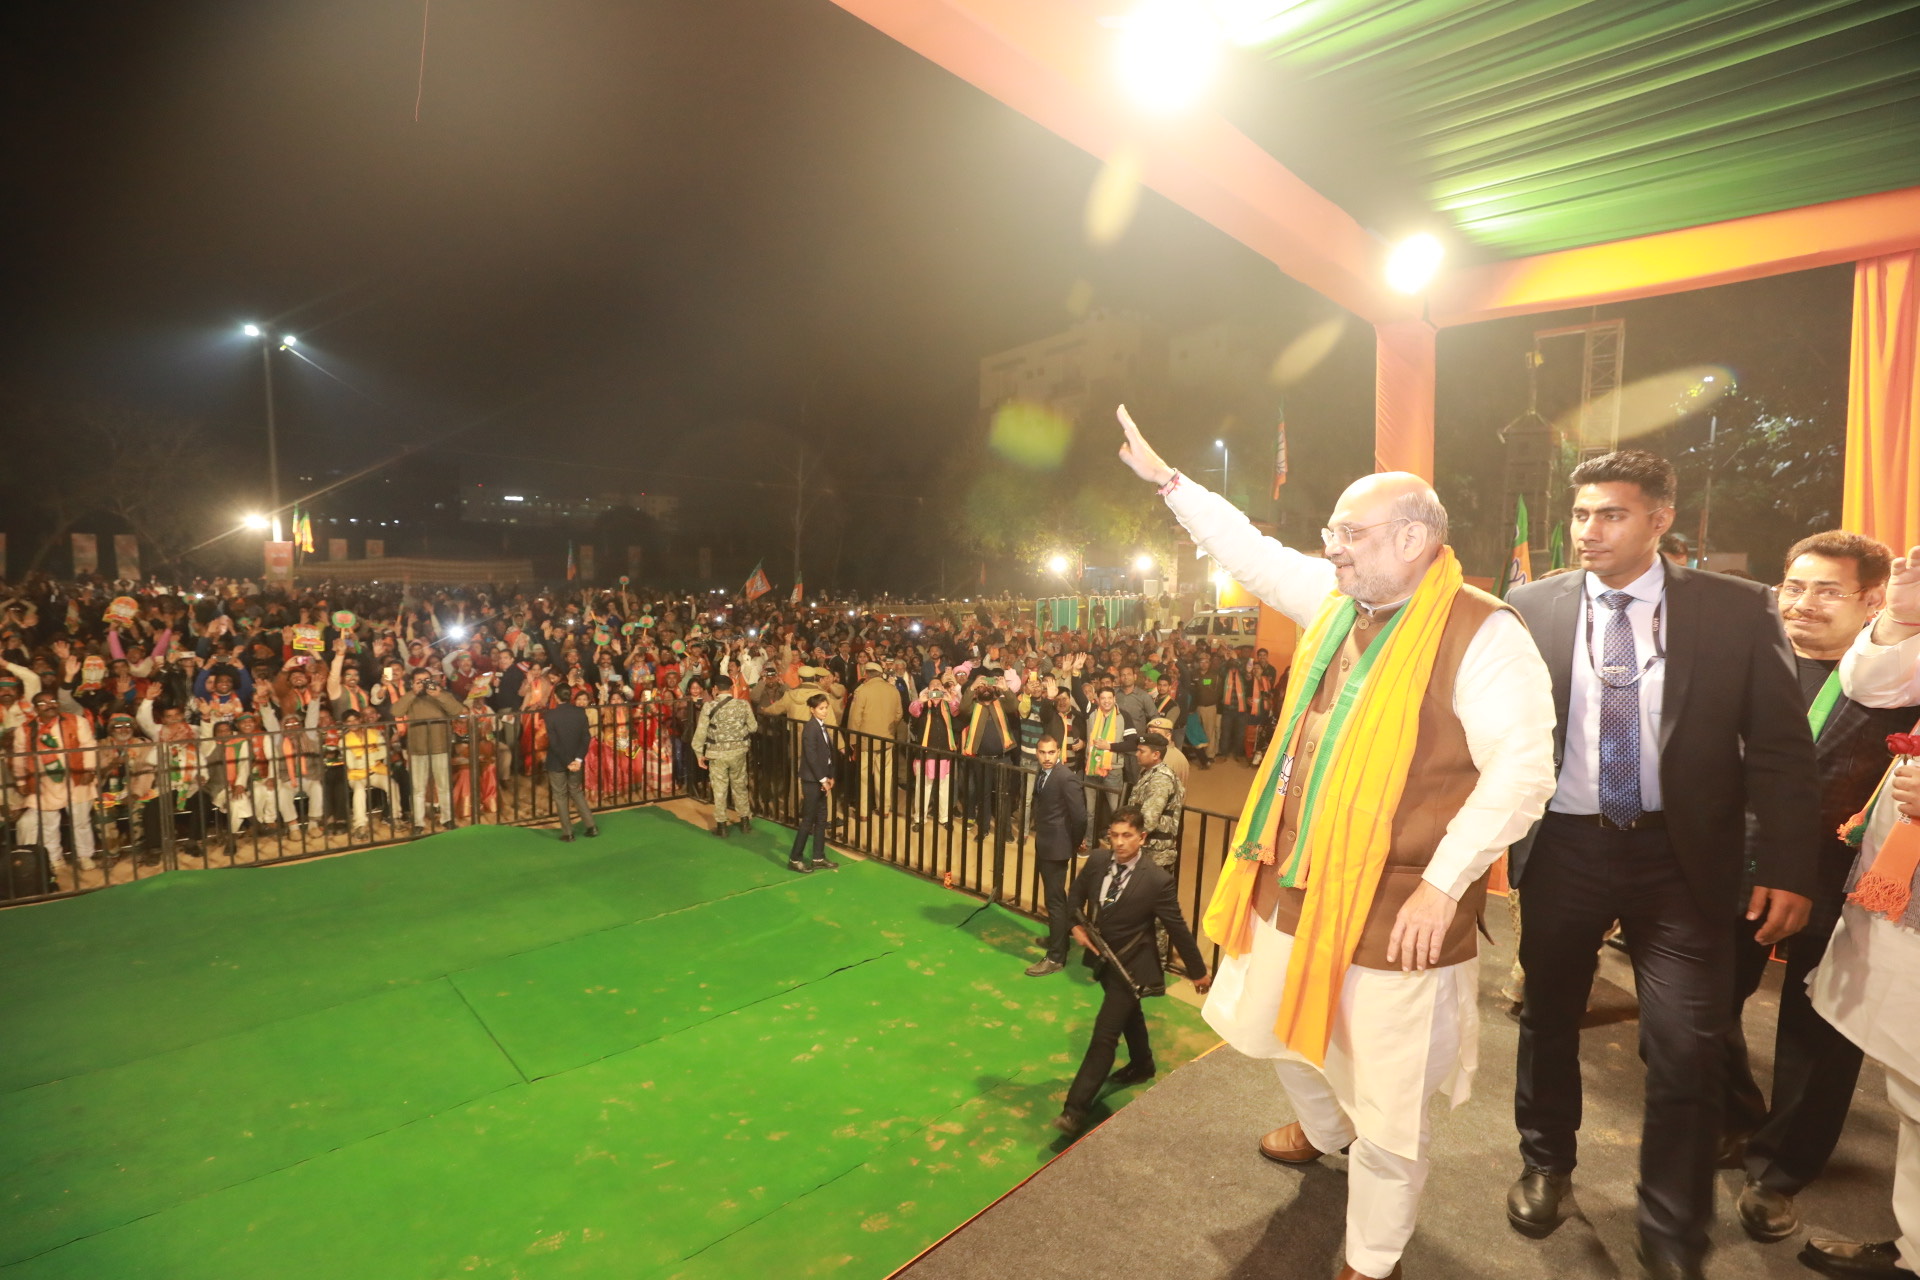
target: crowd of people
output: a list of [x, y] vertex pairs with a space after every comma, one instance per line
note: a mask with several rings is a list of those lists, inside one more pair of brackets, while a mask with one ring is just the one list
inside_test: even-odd
[[838, 736], [916, 745], [913, 762], [856, 750], [859, 804], [892, 813], [898, 791], [916, 821], [943, 823], [989, 817], [988, 786], [975, 786], [962, 758], [1030, 767], [1037, 738], [1049, 731], [1109, 809], [1141, 771], [1134, 745], [1156, 731], [1205, 768], [1217, 752], [1251, 759], [1280, 675], [1248, 645], [1142, 629], [1041, 633], [1013, 602], [923, 609], [845, 601], [807, 603], [576, 586], [523, 590], [476, 585], [273, 588], [238, 579], [135, 583], [33, 579], [0, 586], [0, 788], [17, 844], [44, 849], [62, 885], [96, 884], [118, 858], [157, 862], [165, 835], [186, 858], [232, 858], [265, 840], [303, 852], [545, 812], [539, 782], [548, 760], [547, 707], [575, 704], [587, 710], [590, 740], [580, 772], [585, 799], [601, 806], [690, 791], [720, 802], [716, 831], [752, 821], [745, 760], [752, 736], [808, 719], [817, 693]]

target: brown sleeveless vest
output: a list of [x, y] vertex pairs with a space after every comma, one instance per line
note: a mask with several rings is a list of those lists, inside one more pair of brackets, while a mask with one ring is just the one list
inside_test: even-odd
[[[1388, 969], [1387, 948], [1396, 917], [1419, 883], [1448, 825], [1477, 783], [1478, 775], [1453, 705], [1458, 668], [1474, 636], [1489, 616], [1508, 606], [1481, 590], [1463, 584], [1453, 601], [1418, 715], [1417, 739], [1404, 791], [1392, 821], [1389, 853], [1351, 963], [1360, 967]], [[1326, 669], [1288, 747], [1295, 761], [1276, 836], [1278, 861], [1283, 863], [1299, 833], [1301, 793], [1336, 698], [1350, 672], [1377, 637], [1391, 612], [1373, 618], [1362, 608], [1344, 644]], [[1475, 929], [1484, 906], [1488, 874], [1483, 874], [1461, 897], [1438, 964], [1459, 964], [1477, 954]], [[1254, 911], [1284, 933], [1296, 933], [1306, 891], [1279, 887], [1277, 867], [1262, 867], [1253, 902]]]

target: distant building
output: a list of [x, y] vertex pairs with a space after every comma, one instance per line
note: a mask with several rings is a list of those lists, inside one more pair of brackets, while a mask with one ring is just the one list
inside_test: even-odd
[[671, 528], [679, 515], [678, 496], [647, 493], [586, 495], [532, 487], [470, 482], [461, 488], [460, 517], [466, 523], [499, 524], [533, 527], [585, 526], [612, 512], [634, 509], [654, 519], [664, 528]]
[[1129, 313], [1096, 310], [1063, 332], [985, 357], [980, 364], [979, 410], [988, 415], [1012, 400], [1041, 404], [1068, 420], [1077, 419], [1095, 395], [1107, 401], [1144, 381], [1158, 381], [1164, 374], [1167, 346], [1164, 332], [1143, 318]]

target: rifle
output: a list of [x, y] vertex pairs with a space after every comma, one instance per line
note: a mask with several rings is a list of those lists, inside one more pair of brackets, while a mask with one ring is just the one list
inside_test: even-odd
[[1105, 940], [1094, 921], [1082, 910], [1078, 910], [1074, 923], [1082, 928], [1093, 945], [1093, 950], [1104, 963], [1114, 966], [1133, 991], [1137, 998], [1144, 999], [1151, 996], [1162, 996], [1166, 993], [1164, 983], [1144, 988], [1136, 980], [1130, 970]]

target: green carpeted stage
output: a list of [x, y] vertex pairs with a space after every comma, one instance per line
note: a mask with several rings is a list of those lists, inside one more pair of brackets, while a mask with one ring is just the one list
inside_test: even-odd
[[[1038, 925], [884, 865], [842, 859], [842, 870], [798, 879], [782, 867], [789, 832], [765, 823], [754, 838], [724, 843], [659, 809], [605, 816], [603, 838], [562, 845], [550, 831], [473, 827], [404, 846], [277, 868], [176, 873], [66, 901], [0, 913], [0, 1276], [7, 1280], [319, 1278], [885, 1276], [1029, 1175], [1064, 1145], [1048, 1127], [1090, 1027], [1098, 992], [1076, 965], [1060, 978], [1025, 979]], [[1151, 1021], [1163, 1071], [1213, 1043], [1193, 1008], [1152, 1001]]]

